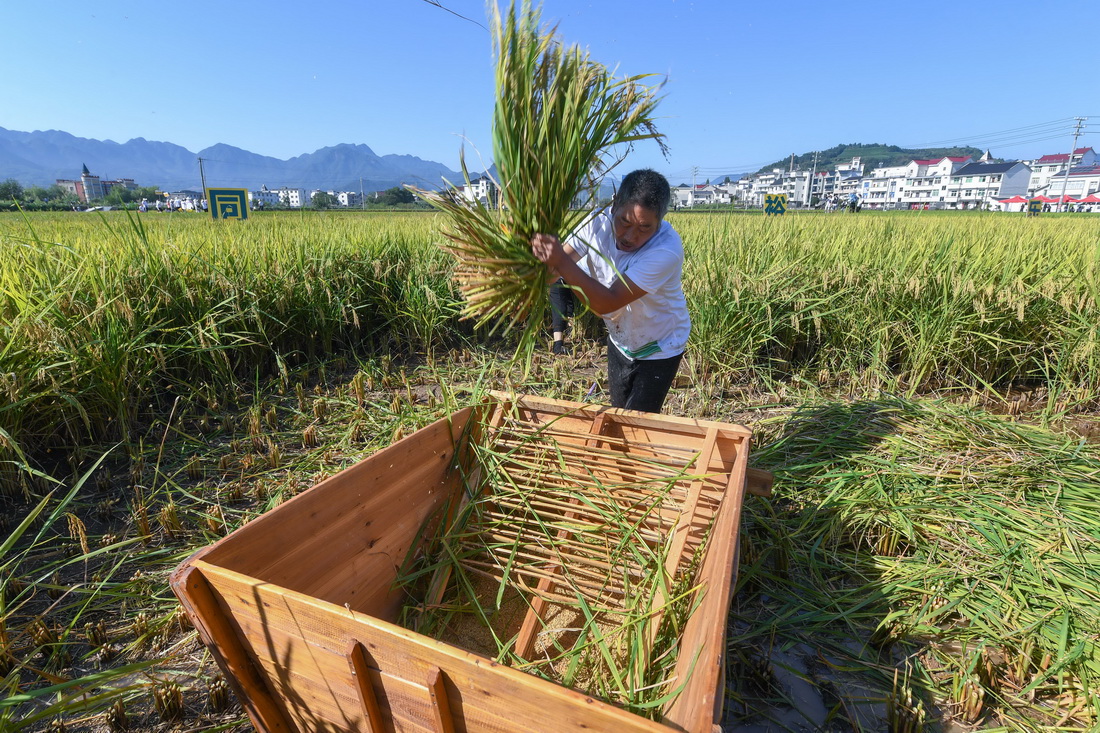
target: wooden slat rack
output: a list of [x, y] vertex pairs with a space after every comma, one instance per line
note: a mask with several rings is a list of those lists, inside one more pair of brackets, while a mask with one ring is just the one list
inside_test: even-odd
[[[720, 712], [725, 623], [736, 577], [736, 549], [747, 474], [759, 492], [770, 488], [767, 474], [746, 468], [751, 432], [740, 426], [517, 395], [496, 394], [483, 405], [460, 410], [326, 480], [190, 557], [172, 576], [171, 586], [260, 731], [504, 731], [582, 730], [711, 732]], [[563, 483], [600, 485], [602, 501], [616, 495], [609, 487], [623, 485], [623, 511], [639, 511], [638, 536], [648, 542], [671, 542], [666, 571], [671, 578], [691, 564], [701, 590], [696, 608], [682, 628], [677, 676], [689, 681], [656, 723], [611, 704], [403, 628], [396, 623], [406, 599], [393, 582], [408, 552], [438, 525], [446, 525], [460, 499], [479, 478], [478, 466], [470, 466], [469, 441], [491, 441], [499, 449], [518, 445], [513, 468], [520, 477], [545, 491], [533, 503], [564, 535], [594, 519], [586, 503], [559, 499], [553, 489]], [[537, 645], [548, 606], [584, 587], [584, 572], [566, 578], [565, 559], [542, 547], [525, 546], [529, 608], [520, 625], [515, 648], [529, 653]], [[628, 486], [674, 478], [660, 505], [641, 511], [641, 497], [628, 495]], [[554, 435], [554, 471], [546, 455], [539, 458], [531, 435]], [[593, 598], [612, 608], [617, 591], [593, 583]], [[596, 542], [580, 551], [594, 566], [603, 561]], [[430, 593], [442, 594], [450, 579], [441, 576]], [[584, 539], [574, 536], [570, 546], [584, 548]]]

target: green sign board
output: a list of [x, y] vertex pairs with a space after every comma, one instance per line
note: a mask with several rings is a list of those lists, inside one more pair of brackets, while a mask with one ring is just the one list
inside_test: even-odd
[[248, 189], [226, 188], [207, 188], [206, 196], [213, 219], [237, 219], [242, 220], [247, 219], [248, 211]]

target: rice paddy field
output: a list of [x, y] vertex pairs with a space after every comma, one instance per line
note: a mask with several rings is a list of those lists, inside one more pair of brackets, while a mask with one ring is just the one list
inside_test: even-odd
[[[1100, 721], [1100, 367], [1100, 217], [921, 212], [807, 213], [777, 217], [719, 212], [669, 215], [686, 246], [685, 289], [695, 330], [666, 413], [742, 423], [754, 431], [752, 464], [776, 474], [774, 496], [746, 498], [737, 589], [728, 623], [725, 731], [1094, 730]], [[438, 214], [331, 212], [272, 213], [220, 224], [199, 216], [107, 214], [0, 214], [0, 731], [250, 730], [246, 717], [177, 606], [165, 578], [187, 555], [353, 462], [496, 388], [594, 402], [606, 400], [601, 323], [588, 313], [575, 319], [572, 356], [550, 357], [549, 337], [529, 362], [514, 361], [514, 336], [485, 334], [460, 318], [461, 305]]]

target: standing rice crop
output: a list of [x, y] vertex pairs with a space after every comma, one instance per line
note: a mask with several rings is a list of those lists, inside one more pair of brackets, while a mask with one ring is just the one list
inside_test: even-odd
[[644, 84], [647, 75], [617, 77], [578, 46], [563, 47], [554, 30], [541, 30], [539, 12], [526, 2], [518, 12], [513, 2], [503, 18], [495, 4], [490, 8], [497, 91], [493, 120], [493, 154], [500, 180], [500, 206], [469, 202], [454, 191], [420, 193], [449, 217], [444, 233], [457, 260], [455, 276], [466, 302], [464, 313], [482, 325], [513, 327], [527, 320], [526, 333], [533, 333], [546, 306], [546, 267], [531, 254], [529, 240], [536, 232], [562, 236], [573, 230], [589, 212], [570, 207], [580, 194], [593, 185], [596, 176], [614, 166], [613, 148], [645, 139], [662, 140], [653, 123], [657, 87]]

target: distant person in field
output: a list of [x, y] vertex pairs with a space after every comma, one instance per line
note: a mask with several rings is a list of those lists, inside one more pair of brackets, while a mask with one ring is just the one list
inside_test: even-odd
[[573, 292], [560, 277], [559, 279], [550, 286], [549, 297], [551, 309], [553, 338], [552, 345], [552, 353], [556, 355], [564, 355], [570, 353], [570, 346], [564, 341], [569, 325], [569, 319], [574, 316], [575, 302]]
[[649, 412], [660, 412], [684, 354], [691, 326], [681, 283], [684, 257], [682, 239], [665, 219], [672, 195], [667, 179], [655, 171], [644, 169], [631, 172], [623, 179], [610, 209], [591, 218], [563, 242], [551, 234], [535, 234], [531, 240], [532, 252], [581, 297], [591, 309], [602, 317], [608, 327], [608, 377], [612, 406]]

